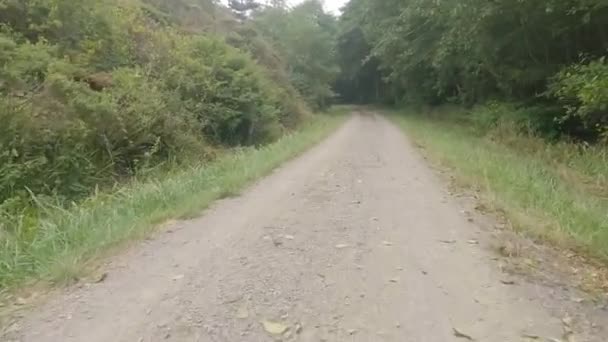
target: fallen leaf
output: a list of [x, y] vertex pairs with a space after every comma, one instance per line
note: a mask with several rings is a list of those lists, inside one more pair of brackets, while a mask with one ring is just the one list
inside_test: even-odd
[[516, 257], [520, 256], [521, 252], [521, 247], [516, 242], [510, 241], [503, 241], [499, 247], [498, 248], [498, 252], [504, 257]]
[[281, 323], [266, 320], [261, 322], [265, 331], [268, 333], [272, 335], [280, 335], [286, 332], [288, 328], [289, 327]]
[[575, 342], [574, 333], [572, 327], [573, 323], [573, 319], [569, 316], [568, 315], [562, 318], [563, 327], [564, 332], [562, 336], [562, 340], [565, 342]]
[[563, 341], [566, 342], [576, 342], [576, 340], [572, 331], [568, 331], [570, 332], [565, 332], [563, 336]]
[[349, 329], [348, 331], [349, 335], [353, 335], [358, 332], [357, 331], [356, 329]]
[[100, 283], [106, 280], [108, 275], [108, 273], [107, 272], [103, 272], [99, 274], [93, 279], [93, 283]]
[[447, 244], [452, 244], [456, 243], [456, 240], [438, 240], [439, 242]]
[[173, 281], [175, 281], [183, 279], [186, 276], [182, 274], [179, 275], [177, 275], [172, 278]]
[[474, 339], [470, 336], [466, 334], [461, 332], [455, 328], [453, 328], [453, 333], [457, 338], [461, 338], [466, 339], [470, 341], [474, 341]]
[[401, 280], [400, 279], [399, 277], [396, 277], [389, 280], [389, 281], [393, 283], [397, 283]]
[[246, 306], [242, 306], [237, 309], [236, 317], [239, 319], [247, 319], [249, 316], [249, 312]]
[[338, 244], [334, 247], [338, 249], [343, 249], [349, 247], [349, 245], [347, 244]]
[[473, 208], [476, 210], [482, 211], [487, 210], [487, 207], [483, 204], [478, 204]]
[[242, 296], [238, 296], [228, 299], [221, 304], [232, 304], [240, 301], [244, 299], [243, 298]]
[[394, 244], [388, 241], [383, 241], [382, 244], [386, 246], [391, 246]]
[[300, 323], [296, 323], [294, 329], [296, 333], [296, 334], [300, 334], [302, 332], [303, 328], [302, 324]]
[[472, 239], [473, 240], [468, 240], [467, 243], [470, 244], [475, 245], [479, 244], [479, 241]]
[[501, 280], [500, 282], [505, 285], [515, 285], [516, 283], [515, 281], [511, 280]]
[[285, 235], [284, 238], [288, 240], [293, 240], [296, 238], [292, 235]]

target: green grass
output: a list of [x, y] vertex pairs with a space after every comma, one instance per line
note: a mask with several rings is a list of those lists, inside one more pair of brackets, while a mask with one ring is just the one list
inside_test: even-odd
[[241, 149], [225, 155], [210, 163], [184, 170], [176, 170], [142, 181], [133, 181], [114, 192], [97, 194], [68, 210], [41, 204], [42, 217], [34, 227], [18, 217], [14, 221], [16, 226], [13, 233], [0, 232], [0, 287], [9, 292], [17, 288], [35, 283], [50, 284], [70, 283], [85, 275], [89, 265], [112, 248], [119, 247], [128, 241], [142, 238], [168, 220], [196, 216], [212, 202], [220, 198], [238, 194], [240, 190], [253, 181], [265, 175], [284, 162], [304, 151], [328, 135], [344, 121], [346, 108], [336, 108], [328, 115], [317, 115], [297, 132], [285, 136], [276, 142], [257, 149], [251, 148]]
[[516, 229], [538, 238], [544, 239], [568, 248], [572, 248], [608, 262], [608, 187], [606, 181], [608, 174], [608, 155], [605, 147], [583, 147], [568, 143], [550, 144], [538, 138], [520, 134], [505, 125], [482, 135], [465, 121], [445, 120], [411, 111], [403, 111], [391, 116], [425, 152], [436, 163], [451, 170], [459, 185], [479, 190], [483, 202], [492, 209], [501, 211]]

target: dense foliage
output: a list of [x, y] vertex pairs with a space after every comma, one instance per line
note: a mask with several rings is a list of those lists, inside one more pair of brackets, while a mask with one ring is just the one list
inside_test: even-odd
[[415, 103], [431, 105], [453, 103], [476, 108], [468, 118], [483, 131], [507, 121], [522, 129], [557, 138], [567, 136], [602, 142], [608, 141], [608, 3], [602, 0], [496, 1], [466, 0], [350, 0], [339, 19], [325, 12], [320, 0], [307, 0], [292, 8], [283, 0], [258, 1], [252, 0], [0, 0], [0, 226], [16, 215], [28, 216], [33, 204], [49, 196], [62, 205], [166, 162], [209, 159], [225, 147], [266, 144], [301, 123], [312, 109], [325, 108], [337, 94], [348, 103]]
[[[267, 143], [299, 124], [308, 114], [308, 106], [303, 99], [316, 106], [325, 103], [334, 74], [312, 75], [327, 66], [321, 64], [313, 70], [304, 70], [312, 55], [303, 60], [296, 59], [307, 47], [292, 45], [279, 48], [277, 42], [287, 42], [285, 38], [258, 30], [250, 9], [256, 9], [261, 17], [267, 11], [281, 11], [281, 15], [293, 19], [313, 15], [326, 18], [318, 2], [310, 1], [291, 11], [283, 6], [268, 8], [259, 5], [239, 10], [239, 1], [230, 2], [233, 11], [212, 0], [0, 0], [0, 227], [3, 214], [24, 208], [23, 204], [47, 195], [59, 199], [76, 199], [91, 192], [98, 186], [104, 186], [170, 160], [204, 159], [212, 157], [217, 148]], [[314, 35], [326, 35], [318, 22], [290, 28], [289, 34], [309, 38], [317, 51], [331, 56], [333, 49], [325, 36], [318, 41]]]
[[[608, 3], [601, 0], [561, 0], [539, 1], [504, 0], [491, 1], [471, 0], [458, 1], [446, 0], [433, 1], [421, 0], [352, 0], [346, 7], [340, 23], [339, 45], [340, 63], [344, 72], [338, 85], [339, 91], [350, 101], [384, 100], [394, 102], [404, 101], [431, 104], [454, 102], [470, 106], [491, 100], [516, 103], [520, 106], [532, 106], [540, 110], [532, 110], [529, 119], [544, 130], [557, 130], [589, 139], [600, 138], [608, 128], [608, 103], [607, 98], [608, 66], [604, 60], [608, 47]], [[380, 86], [373, 80], [384, 80]]]
[[318, 1], [307, 1], [290, 10], [279, 2], [273, 6], [257, 11], [254, 15], [254, 26], [264, 35], [270, 38], [276, 48], [284, 55], [289, 66], [289, 76], [291, 81], [311, 106], [322, 108], [328, 105], [333, 95], [331, 86], [339, 71], [335, 54], [335, 37], [337, 26], [335, 17], [324, 12], [322, 3]]

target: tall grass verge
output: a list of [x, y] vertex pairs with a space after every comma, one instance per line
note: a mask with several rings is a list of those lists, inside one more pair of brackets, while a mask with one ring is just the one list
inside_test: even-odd
[[608, 173], [608, 151], [603, 147], [593, 147], [560, 142], [553, 144], [532, 136], [524, 134], [506, 124], [502, 124], [483, 134], [466, 120], [442, 119], [411, 110], [406, 110], [391, 116], [425, 152], [432, 160], [450, 169], [460, 185], [479, 190], [485, 204], [504, 213], [516, 229], [539, 238], [553, 242], [565, 247], [575, 249], [608, 262], [608, 184], [606, 180]]
[[127, 241], [141, 238], [155, 229], [159, 224], [174, 218], [190, 217], [199, 213], [214, 200], [234, 194], [253, 181], [267, 174], [282, 163], [304, 151], [331, 133], [344, 120], [346, 108], [339, 108], [326, 115], [318, 115], [296, 132], [285, 136], [276, 142], [259, 148], [246, 148], [233, 151], [209, 163], [184, 170], [176, 170], [144, 180], [135, 180], [111, 193], [100, 193], [68, 209], [52, 206], [41, 202], [36, 209], [38, 213], [35, 226], [30, 223], [31, 215], [12, 217], [10, 229], [0, 229], [0, 287], [8, 291], [33, 282], [40, 282], [52, 284], [73, 282], [83, 275], [87, 264], [108, 249], [118, 246]]

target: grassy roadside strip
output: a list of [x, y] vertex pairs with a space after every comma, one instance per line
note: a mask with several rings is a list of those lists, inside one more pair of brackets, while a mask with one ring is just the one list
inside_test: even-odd
[[[479, 190], [482, 202], [491, 209], [501, 211], [517, 230], [564, 247], [574, 249], [608, 263], [608, 199], [605, 195], [605, 189], [572, 179], [572, 175], [588, 176], [593, 166], [606, 167], [605, 153], [579, 152], [577, 156], [567, 152], [568, 159], [560, 159], [556, 150], [573, 150], [573, 146], [559, 146], [549, 145], [537, 139], [526, 140], [526, 136], [521, 138], [522, 146], [513, 145], [490, 135], [475, 134], [467, 124], [429, 118], [406, 110], [390, 116], [394, 121], [406, 131], [409, 137], [424, 150], [433, 162], [450, 169], [458, 185]], [[597, 184], [603, 184], [603, 175], [599, 175]]]
[[89, 263], [109, 249], [119, 246], [128, 241], [142, 238], [167, 220], [192, 216], [198, 214], [216, 199], [236, 194], [253, 181], [266, 175], [281, 164], [306, 150], [327, 136], [345, 120], [348, 109], [340, 107], [333, 110], [327, 115], [318, 115], [296, 132], [285, 136], [276, 142], [257, 149], [249, 148], [236, 151], [203, 166], [177, 171], [144, 181], [134, 181], [115, 192], [96, 195], [69, 210], [45, 207], [46, 215], [29, 241], [20, 241], [8, 234], [0, 235], [0, 288], [9, 292], [16, 288], [36, 282], [51, 283], [69, 283], [82, 277]]

